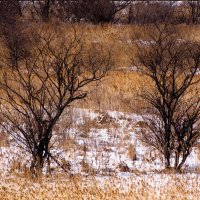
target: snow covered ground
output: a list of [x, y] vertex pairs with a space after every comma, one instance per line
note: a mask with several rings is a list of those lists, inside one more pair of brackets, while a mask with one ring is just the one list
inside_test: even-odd
[[71, 176], [66, 175], [53, 161], [51, 162], [52, 176], [48, 177], [44, 176], [41, 180], [31, 180], [23, 171], [29, 168], [31, 159], [30, 155], [23, 150], [11, 139], [10, 145], [0, 147], [0, 175], [1, 179], [0, 186], [0, 199], [13, 200], [11, 199], [30, 200], [40, 199], [57, 200], [63, 199], [76, 200], [126, 200], [143, 199], [141, 200], [164, 199], [173, 200], [187, 199], [196, 200], [200, 199], [200, 176], [198, 172], [200, 162], [198, 149], [193, 150], [185, 165], [186, 173], [182, 174], [164, 173], [161, 171], [164, 167], [162, 156], [152, 148], [148, 147], [139, 140], [139, 131], [142, 124], [142, 117], [133, 113], [126, 113], [111, 111], [103, 112], [93, 111], [86, 109], [76, 109], [74, 108], [66, 113], [55, 130], [53, 139], [56, 145], [51, 149], [51, 153], [56, 156], [61, 163], [70, 171]]
[[[113, 111], [102, 112], [87, 110], [89, 109], [77, 109], [73, 108], [64, 115], [54, 133], [54, 137], [52, 142], [56, 141], [54, 146], [51, 150], [51, 153], [56, 156], [61, 163], [66, 166], [69, 171], [73, 174], [107, 174], [111, 173], [120, 174], [124, 172], [129, 173], [152, 173], [164, 169], [164, 165], [162, 157], [156, 150], [143, 144], [139, 139], [139, 133], [140, 125], [142, 121], [142, 117], [133, 113], [125, 113]], [[14, 171], [19, 171], [29, 167], [31, 158], [29, 154], [17, 146], [17, 145], [12, 139], [9, 146], [0, 146], [0, 174], [3, 176], [7, 175]], [[193, 172], [198, 171], [200, 164], [198, 149], [194, 148], [184, 167], [188, 171]], [[62, 170], [52, 161], [51, 166], [52, 171]]]

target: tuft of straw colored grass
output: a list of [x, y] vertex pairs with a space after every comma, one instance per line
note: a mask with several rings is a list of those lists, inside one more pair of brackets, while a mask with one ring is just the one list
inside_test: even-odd
[[149, 199], [154, 200], [159, 199], [180, 200], [191, 199], [195, 200], [199, 199], [200, 192], [199, 185], [199, 175], [176, 175], [172, 174], [168, 175], [164, 174], [155, 175], [151, 174], [152, 175], [133, 175], [127, 178], [119, 177], [105, 177], [100, 181], [93, 177], [86, 178], [79, 176], [75, 176], [70, 179], [66, 179], [66, 177], [55, 178], [44, 178], [39, 180], [35, 180], [20, 178], [7, 179], [1, 180], [0, 187], [0, 199], [5, 200], [13, 200], [17, 199], [24, 200], [45, 199], [52, 200], [59, 200], [63, 199], [70, 200], [133, 200], [138, 199], [147, 200]]

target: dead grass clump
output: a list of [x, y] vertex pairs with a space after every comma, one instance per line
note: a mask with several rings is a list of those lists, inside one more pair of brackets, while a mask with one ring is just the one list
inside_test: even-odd
[[108, 123], [112, 121], [112, 119], [109, 115], [109, 114], [105, 112], [101, 112], [97, 119], [97, 122], [103, 124]]
[[9, 172], [12, 173], [19, 175], [20, 174], [24, 174], [24, 176], [30, 176], [30, 170], [28, 166], [26, 165], [28, 164], [23, 163], [20, 161], [16, 159], [13, 159], [10, 164], [10, 168]]
[[62, 167], [68, 171], [71, 171], [72, 166], [69, 160], [68, 162], [67, 160], [63, 158], [61, 161]]
[[135, 126], [139, 128], [147, 128], [147, 125], [145, 121], [138, 121]]
[[136, 150], [135, 146], [131, 144], [130, 146], [129, 144], [128, 150], [128, 154], [130, 159], [133, 161], [137, 160], [137, 157]]
[[10, 142], [9, 138], [7, 134], [3, 132], [0, 132], [0, 147], [9, 147], [10, 146]]
[[74, 147], [76, 144], [75, 140], [73, 138], [67, 137], [62, 137], [62, 139], [60, 139], [57, 145], [58, 148], [62, 148], [66, 150], [64, 151], [68, 151], [73, 148], [74, 148]]
[[131, 171], [127, 164], [123, 162], [120, 162], [118, 166], [120, 172], [130, 172]]
[[88, 163], [86, 159], [83, 159], [81, 163], [82, 171], [83, 172], [87, 174], [94, 174], [95, 172], [93, 168], [92, 170], [92, 168], [89, 163]]

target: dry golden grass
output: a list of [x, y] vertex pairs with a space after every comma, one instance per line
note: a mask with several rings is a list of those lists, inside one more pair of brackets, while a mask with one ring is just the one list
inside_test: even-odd
[[[111, 49], [114, 57], [115, 65], [109, 76], [102, 80], [100, 84], [94, 86], [93, 90], [84, 101], [79, 102], [74, 106], [78, 106], [100, 110], [115, 110], [129, 112], [139, 112], [144, 104], [142, 100], [138, 98], [138, 94], [141, 94], [142, 90], [150, 85], [150, 80], [142, 75], [138, 73], [129, 70], [132, 63], [131, 63], [128, 55], [130, 42], [134, 39], [141, 37], [145, 39], [147, 36], [147, 31], [152, 28], [147, 27], [143, 26], [133, 25], [84, 25], [76, 24], [75, 27], [78, 32], [83, 32], [84, 38], [87, 41], [91, 41], [103, 43], [106, 49]], [[192, 40], [200, 41], [200, 28], [196, 26], [191, 26], [179, 25], [180, 37], [183, 37]], [[63, 31], [65, 31], [66, 27], [63, 27]], [[134, 50], [134, 44], [132, 44]]]
[[[84, 101], [83, 100], [74, 105], [93, 109], [103, 111], [109, 110], [113, 110], [125, 112], [133, 112], [137, 113], [141, 111], [145, 104], [144, 100], [139, 96], [145, 91], [152, 90], [152, 84], [151, 80], [147, 77], [141, 74], [136, 72], [126, 71], [111, 71], [109, 76], [102, 80], [100, 84], [94, 86], [93, 90]], [[195, 90], [188, 95], [193, 97], [193, 93], [197, 94]]]
[[[141, 107], [144, 102], [138, 99], [138, 95], [149, 84], [149, 80], [145, 77], [135, 72], [130, 71], [129, 68], [132, 64], [130, 60], [128, 55], [130, 42], [133, 47], [135, 46], [131, 42], [133, 38], [136, 39], [140, 37], [145, 39], [147, 36], [147, 31], [154, 28], [150, 27], [135, 25], [112, 25], [108, 24], [104, 25], [78, 24], [73, 24], [73, 29], [71, 24], [64, 23], [58, 22], [57, 23], [53, 22], [47, 23], [38, 22], [36, 23], [31, 23], [28, 29], [37, 29], [41, 33], [46, 34], [52, 31], [52, 29], [58, 33], [66, 33], [66, 37], [70, 34], [74, 33], [74, 30], [76, 30], [78, 36], [82, 35], [84, 42], [84, 44], [89, 46], [89, 43], [104, 43], [105, 50], [111, 50], [115, 61], [115, 65], [110, 73], [108, 77], [101, 81], [101, 83], [97, 85], [93, 85], [94, 87], [92, 90], [91, 94], [88, 95], [88, 98], [83, 101], [78, 102], [75, 106], [85, 107], [94, 109], [99, 110], [114, 110], [130, 112], [130, 111], [139, 112]], [[178, 25], [180, 32], [181, 36], [189, 39], [194, 40], [200, 41], [200, 27], [196, 26], [184, 25]], [[3, 51], [4, 46], [0, 49]]]
[[0, 131], [0, 147], [9, 147], [10, 145], [10, 141], [8, 135], [2, 131]]
[[134, 161], [137, 159], [136, 149], [134, 145], [130, 145], [128, 148], [128, 154], [131, 160]]
[[84, 101], [80, 101], [77, 105], [84, 107], [102, 111], [109, 110], [115, 110], [129, 112], [138, 112], [143, 104], [139, 98], [138, 97], [138, 96], [148, 83], [148, 79], [142, 75], [138, 73], [134, 72], [122, 71], [111, 71], [110, 74], [97, 85], [94, 85], [94, 89], [93, 90]]
[[[63, 200], [61, 199], [70, 200], [136, 200], [134, 199], [143, 200], [154, 200], [159, 199], [176, 200], [184, 200], [188, 199], [195, 200], [199, 199], [200, 195], [199, 184], [199, 178], [196, 176], [192, 177], [189, 176], [184, 178], [184, 175], [177, 176], [171, 175], [160, 175], [156, 178], [157, 177], [153, 175], [147, 176], [135, 176], [135, 175], [131, 178], [124, 179], [126, 178], [109, 177], [109, 179], [105, 180], [103, 184], [90, 177], [86, 179], [82, 177], [78, 176], [71, 179], [62, 178], [46, 179], [41, 180], [33, 181], [29, 179], [19, 178], [13, 178], [9, 179], [1, 180], [0, 189], [0, 200], [33, 200], [37, 199], [52, 200]], [[168, 184], [165, 184], [166, 180], [169, 180]]]

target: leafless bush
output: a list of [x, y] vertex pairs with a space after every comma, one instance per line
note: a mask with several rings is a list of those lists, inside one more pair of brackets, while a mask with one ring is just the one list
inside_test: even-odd
[[200, 2], [198, 1], [188, 1], [186, 2], [188, 7], [189, 7], [189, 22], [194, 23], [192, 24], [197, 24], [199, 23], [200, 13]]
[[151, 23], [160, 22], [172, 21], [173, 17], [173, 10], [174, 12], [173, 4], [168, 2], [161, 1], [157, 2], [153, 1], [140, 1], [138, 2], [136, 1], [132, 3], [129, 8], [128, 19], [128, 23], [132, 23], [147, 24]]
[[34, 46], [29, 56], [20, 61], [11, 69], [6, 61], [0, 72], [3, 76], [0, 83], [1, 97], [1, 124], [6, 131], [26, 150], [32, 155], [31, 171], [36, 174], [40, 174], [46, 160], [50, 158], [54, 159], [50, 151], [51, 145], [52, 133], [64, 110], [71, 105], [72, 102], [82, 99], [86, 97], [91, 87], [87, 87], [91, 83], [99, 80], [106, 76], [112, 64], [111, 56], [109, 52], [104, 52], [101, 45], [97, 46], [93, 44], [87, 48], [83, 45], [82, 38], [77, 35], [75, 30], [73, 34], [63, 35], [61, 40], [61, 36], [54, 33], [47, 34], [44, 36], [38, 33], [35, 41], [33, 37]]
[[0, 22], [1, 26], [3, 26], [7, 23], [9, 24], [13, 24], [15, 22], [16, 18], [22, 15], [22, 13], [20, 3], [18, 0], [12, 0], [8, 1], [0, 1]]
[[146, 127], [142, 128], [142, 139], [147, 143], [154, 147], [164, 154], [165, 162], [165, 167], [170, 168], [173, 162], [176, 170], [180, 170], [198, 139], [200, 134], [199, 130], [200, 104], [198, 90], [199, 77], [197, 74], [200, 63], [200, 47], [198, 43], [194, 43], [189, 41], [181, 40], [178, 33], [174, 27], [168, 24], [162, 25], [155, 24], [154, 35], [149, 33], [149, 40], [148, 44], [138, 45], [138, 59], [141, 72], [151, 79], [153, 89], [148, 89], [142, 96], [148, 104], [145, 110], [144, 116]]
[[22, 15], [22, 9], [20, 1], [16, 0], [13, 0], [9, 1], [0, 1], [0, 37], [3, 38], [4, 44], [8, 47], [7, 51], [9, 51], [9, 62], [13, 64], [14, 65], [16, 65], [16, 61], [17, 62], [22, 59], [28, 55], [28, 46], [30, 46], [29, 40], [26, 35], [26, 32], [25, 23], [23, 23], [21, 19]]
[[[102, 0], [85, 0], [87, 1], [81, 0], [78, 0], [74, 1], [69, 1], [65, 2], [66, 7], [69, 14], [70, 12], [76, 21], [80, 21], [82, 19], [96, 24], [97, 23], [102, 23], [109, 22], [114, 23], [116, 19], [115, 17], [116, 13], [117, 13], [126, 7], [129, 3], [129, 1], [118, 1], [118, 2], [111, 0], [112, 1]], [[71, 12], [68, 11], [70, 10]]]
[[137, 156], [136, 149], [134, 145], [130, 145], [128, 148], [128, 152], [129, 158], [133, 161], [137, 160]]
[[35, 12], [43, 21], [48, 22], [50, 18], [50, 13], [51, 15], [53, 5], [55, 5], [55, 0], [50, 0], [38, 1], [32, 0], [32, 2], [34, 9]]
[[51, 17], [53, 16], [59, 18], [64, 21], [71, 21], [71, 20], [80, 22], [80, 20], [84, 20], [85, 21], [94, 23], [113, 22], [115, 21], [115, 16], [118, 12], [126, 7], [129, 3], [129, 1], [120, 1], [116, 2], [112, 0], [111, 1], [103, 0], [77, 0], [73, 1], [67, 0], [57, 0], [59, 1], [51, 0], [38, 1], [32, 0], [32, 4], [34, 8], [35, 15], [39, 16], [43, 21], [48, 22]]

